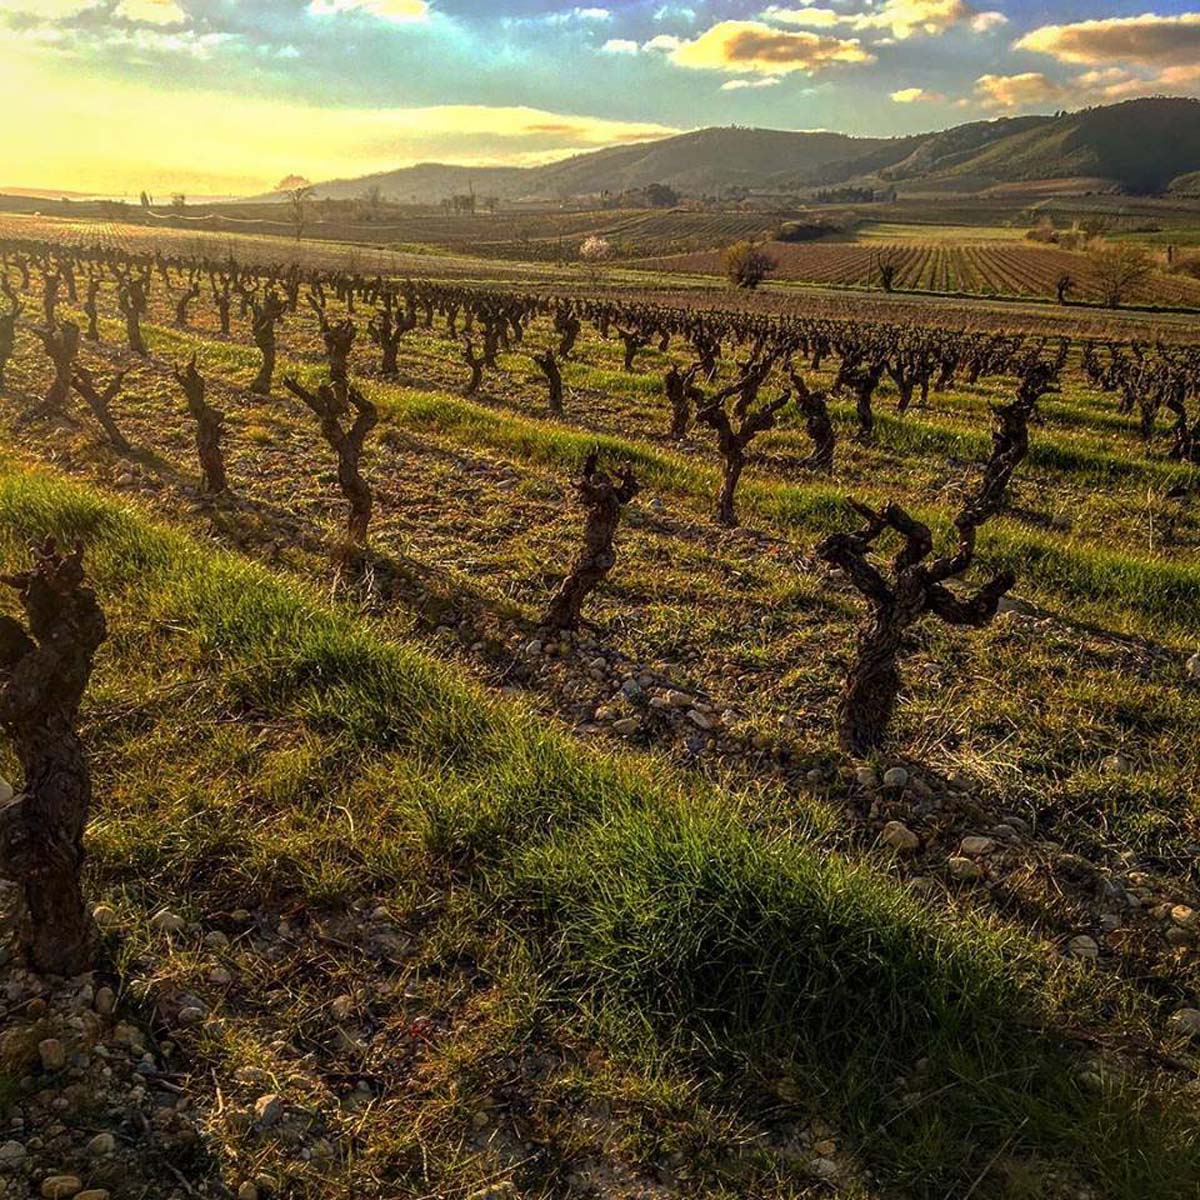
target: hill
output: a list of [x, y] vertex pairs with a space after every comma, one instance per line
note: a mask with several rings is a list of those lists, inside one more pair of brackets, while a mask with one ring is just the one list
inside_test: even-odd
[[918, 192], [925, 184], [975, 191], [1004, 184], [1086, 177], [1132, 192], [1162, 191], [1175, 179], [1200, 168], [1200, 101], [1180, 98], [1148, 98], [1056, 116], [1001, 117], [924, 134], [887, 138], [856, 137], [827, 131], [792, 131], [730, 127], [707, 128], [655, 141], [603, 149], [531, 168], [476, 167], [427, 163], [357, 179], [318, 184], [317, 196], [346, 200], [377, 186], [385, 197], [427, 203], [467, 190], [508, 199], [556, 199], [630, 190], [661, 182], [691, 196], [716, 194], [735, 187], [772, 191], [872, 182]]

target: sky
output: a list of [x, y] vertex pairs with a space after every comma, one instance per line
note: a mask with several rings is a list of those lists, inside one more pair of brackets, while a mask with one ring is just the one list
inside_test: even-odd
[[1200, 2], [1131, 0], [827, 0], [601, 0], [580, 7], [553, 0], [0, 0], [0, 184], [110, 194], [255, 194], [296, 173], [314, 181], [358, 176], [426, 161], [517, 166], [710, 125], [745, 125], [879, 135], [917, 132], [974, 120], [1106, 103], [1147, 94], [1200, 95]]

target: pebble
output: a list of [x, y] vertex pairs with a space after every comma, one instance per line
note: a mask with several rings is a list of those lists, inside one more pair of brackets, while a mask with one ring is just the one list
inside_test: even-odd
[[1108, 756], [1101, 761], [1101, 770], [1104, 775], [1127, 775], [1132, 773], [1134, 769], [1132, 761], [1125, 755], [1119, 752]]
[[181, 916], [164, 908], [150, 918], [149, 926], [157, 932], [175, 933], [182, 932], [186, 927], [186, 920]]
[[218, 950], [227, 948], [230, 944], [228, 936], [223, 932], [219, 930], [212, 930], [205, 935], [204, 940], [205, 947], [209, 949]]
[[10, 1140], [0, 1144], [0, 1165], [12, 1165], [23, 1161], [27, 1154], [25, 1147], [19, 1142]]
[[95, 1135], [88, 1143], [87, 1148], [89, 1153], [96, 1156], [104, 1156], [112, 1154], [115, 1149], [115, 1138], [110, 1132], [102, 1132]]
[[93, 910], [93, 918], [98, 926], [103, 930], [111, 930], [119, 924], [119, 918], [115, 909], [106, 904], [97, 904]]
[[668, 707], [677, 708], [692, 708], [693, 704], [692, 698], [687, 694], [677, 690], [668, 690], [663, 697], [663, 699]]
[[115, 994], [111, 988], [103, 986], [95, 993], [94, 1006], [96, 1011], [102, 1015], [109, 1015], [114, 1011], [116, 999]]
[[1096, 941], [1090, 936], [1083, 933], [1070, 939], [1067, 946], [1067, 951], [1070, 956], [1082, 959], [1095, 960], [1099, 955], [1099, 947]]
[[39, 1042], [38, 1048], [39, 1056], [43, 1069], [48, 1072], [55, 1072], [64, 1069], [66, 1065], [66, 1051], [62, 1042], [56, 1038], [48, 1038]]
[[277, 1124], [283, 1115], [284, 1103], [282, 1097], [274, 1093], [267, 1093], [257, 1099], [254, 1107], [255, 1119], [260, 1128], [268, 1129]]
[[340, 995], [333, 1000], [330, 1005], [330, 1010], [335, 1019], [340, 1021], [344, 1021], [353, 1013], [354, 1007], [354, 1002], [352, 997], [348, 995]]
[[901, 789], [908, 785], [909, 773], [904, 767], [894, 767], [884, 772], [883, 781], [884, 786], [890, 788]]
[[626, 717], [614, 722], [612, 726], [613, 732], [620, 736], [629, 736], [637, 732], [641, 726], [640, 720], [636, 717]]
[[97, 1188], [89, 1188], [77, 1194], [74, 1200], [109, 1200], [110, 1194], [107, 1189]]
[[947, 865], [952, 878], [965, 881], [975, 880], [983, 876], [983, 869], [976, 861], [971, 858], [959, 855], [949, 857]]
[[855, 774], [855, 780], [860, 786], [868, 788], [875, 788], [878, 784], [878, 778], [873, 768], [864, 766], [856, 769]]
[[1188, 676], [1193, 680], [1200, 681], [1200, 650], [1187, 660], [1186, 669]]
[[77, 1176], [69, 1175], [52, 1175], [43, 1179], [40, 1188], [40, 1193], [44, 1200], [66, 1200], [77, 1195], [82, 1188], [82, 1182]]
[[995, 842], [992, 838], [983, 836], [968, 836], [963, 838], [961, 845], [961, 853], [969, 857], [980, 857], [991, 853], [995, 846]]
[[256, 1185], [251, 1181], [245, 1181], [240, 1186], [237, 1193], [237, 1200], [259, 1200], [259, 1191]]
[[702, 730], [708, 731], [714, 728], [715, 722], [713, 718], [697, 709], [693, 708], [688, 711], [687, 716], [692, 723]]
[[1200, 912], [1186, 905], [1179, 904], [1172, 907], [1170, 917], [1174, 924], [1184, 929], [1193, 930], [1200, 921]]
[[4, 778], [0, 775], [0, 805], [4, 805], [9, 803], [13, 799], [15, 794], [12, 785]]
[[1200, 1038], [1200, 1010], [1193, 1008], [1183, 1008], [1172, 1014], [1168, 1020], [1168, 1025], [1173, 1033], [1193, 1039]]
[[880, 836], [882, 841], [887, 845], [900, 852], [908, 852], [916, 849], [920, 844], [919, 837], [900, 821], [893, 820], [888, 822], [884, 827]]
[[194, 1026], [202, 1023], [205, 1017], [205, 1010], [201, 1007], [193, 1005], [189, 1005], [180, 1009], [179, 1014], [179, 1023], [185, 1026]]

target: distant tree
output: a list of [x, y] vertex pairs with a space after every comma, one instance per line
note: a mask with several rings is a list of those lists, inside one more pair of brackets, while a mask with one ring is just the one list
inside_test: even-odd
[[152, 205], [152, 197], [143, 189], [140, 194], [140, 204], [143, 209], [149, 210]]
[[900, 263], [898, 255], [892, 250], [885, 250], [876, 255], [875, 270], [879, 277], [881, 285], [884, 291], [889, 293], [893, 291], [895, 285], [895, 281], [900, 269]]
[[723, 253], [723, 265], [726, 276], [737, 287], [752, 290], [765, 280], [768, 275], [776, 269], [777, 263], [769, 254], [758, 245], [747, 240], [742, 240], [731, 245]]
[[491, 195], [484, 198], [482, 202], [484, 207], [491, 213], [495, 213], [500, 204], [500, 198], [494, 195]]
[[679, 196], [677, 192], [667, 185], [660, 183], [651, 183], [643, 190], [649, 206], [657, 208], [661, 207], [665, 208], [675, 206], [679, 201]]
[[307, 219], [307, 202], [313, 196], [314, 186], [302, 176], [290, 175], [281, 180], [275, 191], [284, 195], [289, 206], [296, 240], [300, 242]]
[[1062, 272], [1058, 278], [1055, 285], [1057, 301], [1060, 305], [1066, 305], [1068, 301], [1068, 296], [1070, 292], [1074, 290], [1076, 286], [1076, 282], [1073, 276], [1068, 272]]
[[612, 244], [606, 239], [595, 234], [585, 239], [580, 247], [579, 254], [580, 261], [587, 267], [593, 282], [597, 280], [600, 265], [612, 257]]
[[174, 193], [171, 199], [171, 209], [180, 214], [185, 210], [187, 201], [185, 193]]
[[1131, 291], [1151, 274], [1154, 268], [1153, 258], [1145, 247], [1133, 242], [1097, 242], [1090, 247], [1088, 252], [1093, 274], [1103, 303], [1110, 308], [1117, 308], [1127, 299]]

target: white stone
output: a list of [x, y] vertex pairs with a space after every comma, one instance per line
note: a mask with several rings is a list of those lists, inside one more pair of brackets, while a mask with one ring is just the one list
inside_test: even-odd
[[106, 1156], [112, 1154], [115, 1149], [115, 1138], [110, 1132], [101, 1132], [92, 1137], [88, 1143], [87, 1148], [89, 1153], [96, 1156]]
[[10, 1140], [0, 1144], [0, 1164], [14, 1164], [23, 1161], [27, 1154], [25, 1147], [20, 1143], [14, 1140]]
[[908, 785], [909, 773], [904, 767], [894, 767], [884, 772], [883, 781], [884, 786], [890, 788], [901, 789]]
[[1187, 660], [1186, 669], [1189, 678], [1200, 681], [1200, 650]]
[[700, 729], [707, 731], [713, 729], [715, 723], [713, 718], [697, 709], [693, 708], [688, 711], [687, 715], [689, 720]]

